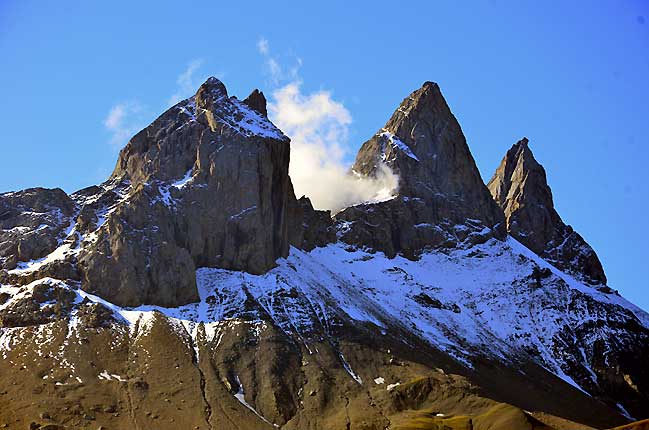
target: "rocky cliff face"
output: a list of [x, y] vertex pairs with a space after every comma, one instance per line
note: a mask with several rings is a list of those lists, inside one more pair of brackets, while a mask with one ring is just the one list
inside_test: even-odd
[[[173, 106], [133, 138], [120, 153], [114, 172], [106, 183], [77, 192], [70, 197], [60, 190], [29, 190], [2, 197], [4, 218], [2, 264], [6, 269], [14, 269], [22, 262], [24, 268], [4, 276], [16, 282], [32, 281], [43, 275], [75, 279], [87, 291], [122, 305], [154, 304], [164, 306], [177, 306], [198, 300], [195, 277], [196, 267], [219, 267], [261, 274], [273, 267], [277, 259], [288, 255], [290, 242], [288, 226], [292, 226], [295, 247], [312, 246], [309, 239], [302, 241], [306, 224], [321, 215], [308, 204], [301, 204], [295, 198], [288, 173], [289, 139], [267, 119], [264, 94], [256, 90], [243, 102], [228, 95], [225, 87], [218, 79], [210, 78], [198, 90], [196, 95]], [[49, 265], [34, 261], [55, 251], [66, 257]]]
[[[355, 175], [371, 176], [388, 167], [398, 173], [402, 183], [386, 201], [358, 205], [334, 214], [314, 210], [308, 198], [296, 199], [288, 176], [289, 140], [267, 120], [263, 93], [256, 91], [242, 102], [228, 95], [221, 81], [211, 78], [190, 98], [169, 109], [127, 144], [109, 181], [68, 195], [60, 190], [36, 189], [0, 194], [0, 428], [61, 429], [73, 428], [140, 429], [405, 429], [421, 428], [526, 429], [605, 428], [644, 416], [649, 408], [649, 315], [603, 285], [583, 253], [586, 248], [555, 213], [544, 173], [523, 142], [510, 151], [490, 186], [494, 200], [482, 182], [461, 131], [436, 85], [428, 82], [404, 101], [383, 129], [362, 146], [354, 166]], [[567, 238], [560, 254], [553, 244]]]
[[507, 221], [507, 229], [510, 234], [534, 252], [563, 270], [577, 275], [585, 281], [592, 284], [606, 284], [606, 277], [601, 264], [595, 252], [578, 233], [564, 223], [554, 208], [552, 193], [547, 181], [545, 170], [535, 159], [528, 145], [528, 139], [524, 138], [509, 149], [492, 178], [487, 185], [494, 199], [503, 210]]
[[35, 188], [12, 193], [0, 194], [0, 268], [13, 269], [21, 262], [39, 259], [47, 255], [56, 248], [59, 240], [66, 236], [66, 231], [69, 227], [69, 219], [75, 210], [75, 204], [62, 189], [52, 189]]
[[373, 177], [385, 166], [399, 175], [399, 187], [389, 201], [347, 208], [335, 217], [343, 223], [342, 240], [364, 245], [392, 256], [399, 252], [413, 259], [425, 248], [450, 247], [466, 242], [470, 244], [480, 243], [491, 237], [504, 237], [504, 219], [501, 211], [491, 198], [480, 176], [459, 124], [446, 103], [437, 84], [428, 81], [403, 101], [382, 129], [361, 146], [352, 170], [358, 176]]
[[[134, 187], [152, 187], [151, 193], [158, 193], [160, 205], [168, 207], [166, 218], [174, 218], [176, 231], [169, 232], [167, 239], [175, 242], [174, 236], [181, 238], [180, 247], [186, 249], [198, 266], [214, 265], [257, 273], [264, 272], [273, 266], [277, 258], [288, 254], [287, 207], [294, 196], [289, 195], [290, 181], [288, 176], [289, 140], [262, 114], [233, 97], [229, 97], [223, 84], [213, 77], [201, 86], [195, 96], [173, 107], [132, 139], [121, 154], [112, 177], [121, 181], [129, 180]], [[260, 110], [265, 110], [263, 95], [258, 95], [256, 107]]]

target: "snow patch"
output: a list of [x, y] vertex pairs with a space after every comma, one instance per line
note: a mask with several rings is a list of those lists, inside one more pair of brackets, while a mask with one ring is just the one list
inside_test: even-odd
[[[399, 256], [390, 259], [380, 252], [372, 254], [338, 243], [315, 249], [309, 253], [292, 248], [289, 257], [277, 260], [277, 267], [262, 275], [214, 268], [201, 268], [195, 271], [200, 302], [172, 308], [145, 305], [134, 308], [121, 308], [98, 297], [50, 278], [41, 279], [19, 289], [0, 285], [0, 291], [12, 295], [0, 310], [28, 294], [38, 282], [56, 283], [77, 292], [77, 303], [84, 299], [101, 304], [112, 310], [117, 318], [129, 326], [135, 337], [146, 335], [157, 317], [168, 317], [183, 339], [192, 338], [195, 346], [201, 322], [210, 348], [218, 348], [227, 329], [246, 323], [252, 336], [260, 338], [267, 325], [245, 306], [250, 297], [257, 301], [276, 327], [301, 344], [309, 354], [318, 354], [316, 346], [321, 340], [312, 333], [331, 333], [340, 319], [350, 319], [375, 326], [386, 336], [393, 336], [408, 344], [402, 333], [409, 333], [444, 351], [469, 367], [473, 356], [486, 355], [509, 363], [522, 356], [532, 359], [568, 383], [583, 390], [568, 372], [570, 359], [556, 342], [567, 326], [573, 330], [597, 317], [593, 312], [607, 312], [606, 318], [626, 320], [632, 311], [645, 326], [644, 313], [619, 296], [609, 295], [584, 285], [544, 261], [511, 237], [504, 242], [493, 239], [471, 248], [424, 253], [416, 262]], [[608, 344], [619, 337], [615, 326], [603, 328], [587, 339], [573, 339], [579, 349], [597, 340]], [[0, 349], [5, 357], [22, 331], [3, 327], [0, 331]], [[551, 274], [540, 286], [528, 279], [537, 267], [550, 268]], [[362, 380], [340, 353], [341, 363], [347, 373], [361, 385]], [[68, 329], [69, 337], [77, 332], [78, 321], [73, 312]], [[585, 350], [580, 361], [589, 369]], [[378, 386], [386, 382], [382, 376], [373, 380]], [[583, 295], [593, 299], [594, 303], [583, 303]], [[596, 382], [596, 374], [590, 369], [590, 376]]]
[[236, 382], [239, 388], [238, 392], [234, 395], [237, 400], [265, 422], [271, 424], [267, 419], [257, 412], [255, 408], [246, 401], [245, 398], [244, 388], [240, 380], [238, 375], [235, 375]]
[[105, 370], [98, 374], [98, 378], [101, 379], [111, 381], [111, 380], [115, 380], [121, 382], [127, 382], [127, 379], [124, 378], [119, 375], [110, 373], [106, 370]]
[[[380, 133], [379, 134], [380, 137], [386, 138], [390, 145], [394, 148], [399, 150], [405, 154], [409, 157], [416, 161], [419, 161], [418, 157], [412, 152], [411, 148], [402, 141], [396, 136], [387, 130]], [[387, 157], [384, 150], [382, 155], [384, 162]]]
[[342, 353], [338, 353], [345, 370], [358, 384], [362, 385], [362, 380], [360, 376], [354, 372]]
[[192, 169], [189, 169], [186, 173], [183, 178], [180, 179], [173, 183], [172, 184], [173, 187], [180, 189], [184, 188], [185, 186], [193, 180], [192, 171]]

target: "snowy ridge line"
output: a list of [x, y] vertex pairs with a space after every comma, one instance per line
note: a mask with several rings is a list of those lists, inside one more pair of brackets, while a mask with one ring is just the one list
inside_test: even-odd
[[248, 136], [255, 135], [268, 138], [272, 138], [278, 140], [286, 140], [287, 138], [270, 120], [257, 112], [235, 97], [231, 97], [230, 100], [239, 114], [243, 117], [238, 121], [232, 117], [228, 119], [232, 121], [239, 127], [245, 131]]
[[[146, 305], [130, 308], [123, 308], [55, 279], [44, 278], [19, 289], [3, 286], [0, 290], [12, 296], [0, 309], [29, 294], [34, 285], [42, 281], [75, 291], [77, 305], [84, 300], [101, 304], [111, 310], [117, 319], [132, 328], [139, 327], [136, 338], [145, 334], [158, 314], [168, 318], [180, 336], [188, 336], [196, 345], [199, 324], [203, 323], [207, 342], [216, 342], [218, 348], [224, 329], [243, 323], [249, 324], [258, 337], [266, 327], [266, 321], [245, 306], [248, 295], [257, 301], [278, 328], [304, 346], [312, 355], [319, 352], [310, 345], [312, 339], [319, 340], [319, 326], [327, 336], [333, 336], [336, 320], [345, 319], [363, 322], [408, 344], [406, 332], [451, 355], [470, 368], [472, 356], [486, 355], [498, 360], [514, 363], [521, 359], [532, 359], [571, 385], [583, 390], [569, 372], [570, 366], [564, 357], [571, 357], [562, 349], [559, 334], [572, 333], [574, 345], [583, 350], [596, 340], [606, 344], [619, 337], [618, 329], [605, 326], [589, 333], [587, 339], [577, 337], [573, 330], [592, 318], [590, 307], [573, 299], [581, 294], [592, 298], [607, 319], [627, 319], [624, 309], [640, 317], [644, 314], [619, 296], [608, 295], [580, 283], [541, 259], [514, 239], [508, 238], [504, 243], [495, 239], [468, 249], [458, 249], [448, 252], [426, 252], [417, 262], [398, 256], [390, 260], [381, 253], [372, 254], [359, 250], [349, 250], [339, 243], [307, 252], [292, 248], [289, 257], [277, 261], [277, 267], [262, 275], [212, 268], [199, 268], [196, 273], [200, 302], [173, 308]], [[1, 329], [0, 349], [6, 351], [22, 330]], [[531, 278], [536, 267], [549, 268], [552, 273], [539, 287]], [[341, 354], [341, 361], [346, 371], [360, 384], [362, 380]], [[597, 379], [584, 353], [576, 360]], [[70, 334], [77, 330], [71, 314]]]
[[512, 247], [522, 254], [536, 262], [540, 267], [550, 269], [554, 275], [558, 276], [572, 288], [587, 294], [599, 301], [604, 303], [618, 305], [630, 311], [635, 315], [645, 328], [649, 328], [649, 313], [640, 308], [617, 294], [607, 294], [585, 285], [573, 276], [562, 271], [543, 259], [539, 257], [532, 251], [512, 237], [508, 236], [507, 241]]
[[[247, 137], [251, 137], [255, 136], [283, 141], [289, 140], [279, 128], [278, 128], [267, 118], [234, 96], [228, 98], [222, 95], [214, 100], [215, 108], [212, 113], [215, 119], [231, 128], [234, 131]], [[189, 98], [178, 103], [176, 106], [179, 111], [188, 116], [188, 123], [196, 121], [197, 112], [205, 110], [196, 106], [196, 102], [195, 95]], [[183, 123], [179, 128], [184, 127]]]

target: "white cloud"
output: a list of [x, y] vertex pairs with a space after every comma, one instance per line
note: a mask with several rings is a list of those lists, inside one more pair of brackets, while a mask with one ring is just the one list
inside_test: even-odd
[[110, 111], [104, 122], [105, 127], [109, 129], [114, 129], [118, 128], [123, 120], [125, 115], [126, 107], [124, 104], [120, 104], [113, 107]]
[[268, 40], [264, 38], [260, 38], [257, 43], [257, 47], [260, 54], [265, 55], [269, 54], [269, 44]]
[[386, 166], [382, 166], [375, 178], [360, 178], [351, 174], [348, 165], [345, 161], [349, 151], [348, 132], [352, 119], [350, 114], [343, 104], [334, 100], [328, 91], [319, 91], [309, 94], [302, 94], [300, 81], [295, 81], [273, 91], [269, 105], [269, 115], [272, 121], [291, 138], [291, 158], [289, 170], [297, 197], [304, 195], [309, 196], [315, 208], [335, 211], [361, 202], [382, 200], [390, 197], [398, 186], [398, 177]]
[[282, 69], [278, 62], [273, 58], [268, 58], [266, 64], [271, 77], [275, 83], [280, 83], [278, 82], [282, 79], [283, 73]]
[[258, 50], [265, 60], [264, 64], [274, 86], [269, 102], [269, 117], [291, 140], [291, 158], [289, 171], [297, 197], [304, 195], [310, 198], [314, 207], [318, 209], [329, 209], [335, 212], [346, 207], [363, 202], [383, 200], [392, 196], [398, 186], [398, 177], [386, 166], [381, 166], [375, 178], [362, 178], [352, 174], [348, 160], [351, 148], [348, 140], [349, 128], [352, 122], [351, 114], [342, 103], [333, 99], [330, 92], [322, 90], [306, 94], [302, 92], [299, 71], [303, 61], [299, 58], [295, 58], [295, 64], [288, 68], [283, 67], [277, 57], [271, 55], [270, 43], [262, 37], [257, 44]]
[[122, 146], [136, 133], [143, 128], [141, 119], [142, 107], [138, 102], [134, 101], [120, 103], [112, 107], [103, 122], [105, 127], [111, 134], [109, 143], [114, 146]]

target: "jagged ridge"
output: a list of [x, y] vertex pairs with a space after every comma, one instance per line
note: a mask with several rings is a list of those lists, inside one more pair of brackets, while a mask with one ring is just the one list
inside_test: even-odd
[[[585, 274], [578, 261], [568, 268], [550, 254], [527, 249], [504, 231], [524, 240], [511, 226], [540, 186], [544, 211], [556, 218], [544, 172], [520, 146], [512, 158], [521, 164], [522, 181], [505, 162], [500, 189], [520, 189], [524, 200], [492, 199], [481, 179], [460, 128], [435, 83], [426, 83], [402, 103], [385, 127], [361, 147], [354, 169], [357, 175], [373, 176], [382, 165], [398, 172], [402, 183], [396, 195], [387, 201], [348, 208], [335, 215], [313, 209], [307, 197], [296, 201], [288, 173], [289, 140], [266, 119], [264, 94], [255, 91], [242, 102], [229, 95], [221, 82], [212, 77], [190, 98], [173, 107], [133, 138], [122, 152], [110, 181], [67, 196], [59, 191], [33, 190], [0, 196], [2, 235], [0, 283], [0, 380], [8, 389], [0, 392], [0, 399], [16, 406], [0, 412], [0, 420], [77, 427], [96, 421], [114, 428], [271, 428], [275, 424], [290, 429], [406, 427], [423, 419], [442, 425], [457, 421], [477, 428], [494, 418], [522, 428], [539, 428], [548, 413], [599, 426], [624, 422], [621, 414], [640, 415], [647, 405], [649, 316], [600, 284], [593, 289], [571, 276]], [[20, 253], [21, 241], [47, 233], [48, 242], [40, 251]], [[37, 411], [35, 398], [46, 400], [51, 411]], [[550, 428], [574, 426], [554, 417]]]
[[551, 190], [547, 182], [545, 170], [536, 160], [528, 145], [528, 138], [523, 138], [509, 149], [500, 165], [487, 185], [493, 197], [503, 210], [507, 221], [508, 232], [540, 256], [562, 269], [578, 275], [585, 281], [594, 284], [606, 284], [606, 277], [600, 261], [595, 252], [578, 233], [564, 223], [555, 209]]

